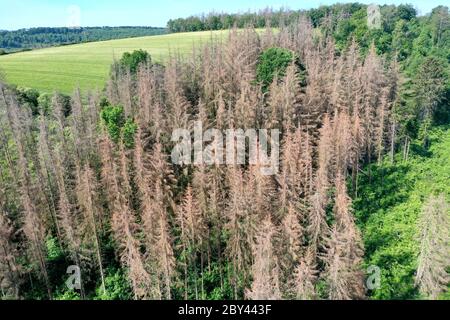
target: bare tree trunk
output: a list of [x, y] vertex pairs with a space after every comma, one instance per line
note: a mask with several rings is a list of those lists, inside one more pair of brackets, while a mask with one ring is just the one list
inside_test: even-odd
[[[185, 261], [183, 268], [184, 266], [185, 289], [184, 287], [185, 294], [185, 300], [188, 300], [188, 274], [187, 265], [187, 261]], [[184, 246], [183, 251], [185, 256], [185, 260], [186, 258], [186, 250]]]
[[396, 131], [396, 122], [395, 119], [392, 125], [391, 138], [390, 159], [392, 164], [394, 163], [395, 149]]
[[410, 160], [409, 159], [410, 149], [411, 144], [411, 140], [409, 138], [408, 141], [406, 155], [406, 161]]

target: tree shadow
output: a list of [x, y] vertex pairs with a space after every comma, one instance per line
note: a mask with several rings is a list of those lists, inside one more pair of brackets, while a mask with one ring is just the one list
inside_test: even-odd
[[409, 197], [409, 193], [414, 186], [414, 181], [409, 180], [407, 177], [411, 167], [407, 162], [403, 164], [389, 165], [371, 165], [370, 170], [370, 175], [365, 175], [360, 178], [360, 187], [358, 191], [358, 196], [354, 201], [354, 207], [358, 219], [358, 223], [365, 225], [372, 214], [378, 212], [381, 208], [387, 211], [396, 206], [407, 201]]

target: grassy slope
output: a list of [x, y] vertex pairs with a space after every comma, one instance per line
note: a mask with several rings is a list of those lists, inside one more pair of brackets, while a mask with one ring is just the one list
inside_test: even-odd
[[414, 278], [417, 267], [418, 241], [417, 219], [423, 204], [430, 194], [444, 193], [450, 201], [450, 127], [434, 129], [432, 136], [433, 141], [431, 148], [427, 151], [423, 150], [419, 144], [415, 144], [412, 149], [412, 157], [406, 164], [398, 157], [396, 165], [387, 164], [372, 167], [372, 178], [370, 184], [368, 176], [362, 179], [359, 197], [354, 203], [357, 218], [363, 233], [366, 251], [366, 262], [367, 266], [375, 265], [380, 267], [382, 277], [381, 288], [371, 293], [374, 299], [409, 299], [418, 298], [419, 294], [414, 285]]
[[5, 74], [7, 82], [18, 85], [37, 89], [47, 93], [56, 90], [69, 94], [79, 85], [82, 90], [102, 88], [108, 76], [109, 69], [114, 57], [118, 58], [125, 52], [140, 49], [147, 50], [156, 61], [164, 61], [170, 52], [183, 54], [191, 51], [194, 44], [198, 45], [206, 42], [213, 38], [224, 36], [225, 31], [218, 31], [208, 32], [182, 33], [136, 38], [115, 40], [50, 48], [8, 55], [0, 57], [0, 71]]

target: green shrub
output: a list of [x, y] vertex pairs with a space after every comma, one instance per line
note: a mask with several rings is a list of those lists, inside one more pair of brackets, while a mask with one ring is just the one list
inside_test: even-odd
[[38, 99], [38, 103], [39, 111], [44, 113], [45, 115], [49, 115], [52, 107], [52, 100], [53, 96], [51, 94], [45, 93], [43, 94], [41, 94]]
[[61, 247], [59, 246], [57, 238], [53, 237], [48, 237], [46, 240], [47, 256], [48, 254], [47, 260], [51, 262], [63, 258], [64, 254], [62, 251]]
[[105, 125], [112, 140], [117, 144], [120, 140], [121, 134], [121, 130], [125, 123], [124, 110], [122, 106], [110, 106], [108, 105], [102, 109], [101, 114], [101, 118]]
[[119, 143], [121, 138], [126, 148], [134, 148], [134, 140], [135, 134], [137, 130], [137, 126], [133, 119], [125, 119], [124, 110], [122, 106], [112, 106], [108, 105], [104, 106], [101, 112], [101, 118], [103, 122], [106, 127], [111, 138], [115, 143]]
[[61, 301], [74, 301], [81, 300], [80, 294], [72, 290], [68, 291], [66, 291], [55, 295], [54, 300]]

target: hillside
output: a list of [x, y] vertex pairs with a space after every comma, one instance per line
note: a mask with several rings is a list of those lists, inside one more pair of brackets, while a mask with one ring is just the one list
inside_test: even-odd
[[15, 84], [20, 86], [33, 88], [45, 92], [52, 92], [56, 90], [69, 95], [78, 86], [83, 90], [91, 90], [103, 87], [108, 76], [111, 64], [115, 57], [119, 58], [125, 52], [140, 49], [148, 51], [156, 61], [163, 61], [171, 52], [184, 54], [191, 51], [194, 44], [200, 45], [210, 39], [226, 33], [226, 31], [217, 31], [207, 32], [183, 33], [155, 36], [115, 40], [49, 48], [0, 56], [0, 72], [4, 73], [8, 83]]

